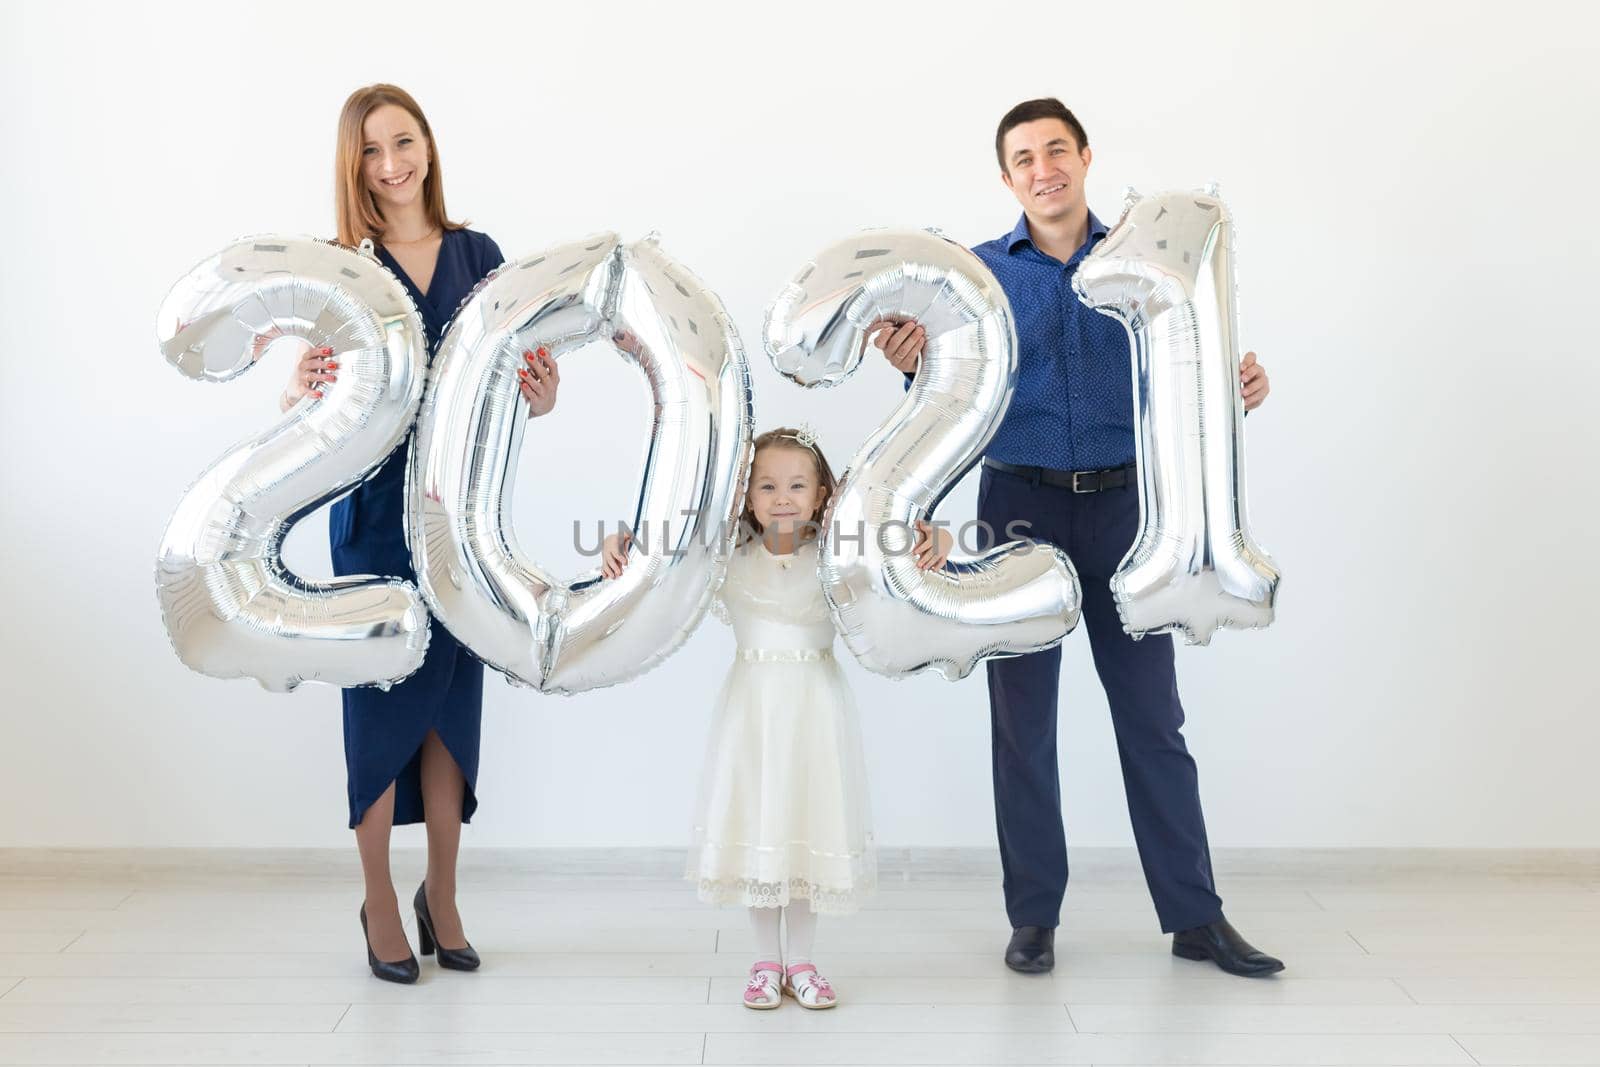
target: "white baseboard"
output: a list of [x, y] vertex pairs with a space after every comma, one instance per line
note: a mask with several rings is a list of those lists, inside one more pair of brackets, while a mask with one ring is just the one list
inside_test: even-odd
[[[1214, 849], [1213, 864], [1219, 881], [1328, 880], [1431, 876], [1454, 879], [1545, 878], [1600, 884], [1600, 849], [1390, 849], [1352, 848], [1348, 849]], [[346, 849], [103, 849], [0, 848], [0, 881], [38, 879], [140, 879], [178, 876], [347, 881], [359, 878], [353, 847]], [[542, 881], [548, 879], [676, 879], [683, 873], [684, 849], [646, 847], [503, 849], [467, 847], [461, 857], [462, 877]], [[963, 880], [992, 881], [1000, 879], [998, 855], [992, 848], [880, 847], [880, 878], [883, 883]], [[1079, 848], [1068, 852], [1072, 873], [1080, 878], [1143, 880], [1137, 856], [1132, 848]], [[397, 869], [421, 865], [423, 854], [419, 848], [395, 848], [394, 857]]]

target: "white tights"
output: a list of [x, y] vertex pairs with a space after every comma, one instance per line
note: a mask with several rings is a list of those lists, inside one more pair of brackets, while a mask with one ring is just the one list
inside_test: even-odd
[[[786, 907], [749, 908], [749, 913], [752, 931], [755, 937], [757, 954], [760, 960], [782, 961], [787, 966], [810, 962], [818, 918], [811, 909], [808, 901], [798, 901]], [[783, 951], [780, 942], [780, 916], [787, 929], [787, 955]]]

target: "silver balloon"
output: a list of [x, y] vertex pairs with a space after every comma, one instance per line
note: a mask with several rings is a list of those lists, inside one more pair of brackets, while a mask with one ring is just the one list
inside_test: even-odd
[[[408, 491], [409, 534], [416, 571], [430, 606], [455, 637], [513, 681], [553, 693], [575, 693], [628, 680], [658, 663], [679, 646], [696, 627], [726, 569], [748, 472], [752, 417], [748, 369], [734, 326], [715, 295], [649, 240], [623, 247], [607, 233], [507, 265], [485, 281], [457, 314], [435, 360], [413, 444]], [[653, 424], [633, 522], [638, 537], [622, 577], [604, 581], [596, 569], [568, 582], [559, 579], [520, 552], [507, 522], [526, 414], [516, 378], [525, 352], [542, 346], [557, 360], [594, 341], [606, 342], [643, 374], [652, 397]]]
[[308, 238], [265, 236], [240, 241], [200, 263], [176, 284], [160, 307], [158, 333], [162, 353], [182, 374], [194, 379], [223, 382], [247, 371], [269, 350], [331, 347], [340, 372], [321, 400], [305, 397], [275, 426], [234, 446], [207, 469], [186, 493], [164, 535], [158, 557], [157, 588], [167, 632], [182, 662], [203, 674], [225, 678], [250, 676], [270, 690], [291, 690], [303, 681], [387, 687], [420, 668], [428, 640], [427, 611], [414, 585], [393, 578], [347, 577], [324, 583], [306, 581], [285, 570], [280, 555], [282, 540], [293, 523], [370, 475], [406, 435], [420, 400], [426, 363], [424, 328], [401, 283], [384, 267], [354, 251]]
[[910, 552], [915, 539], [914, 521], [928, 517], [954, 482], [983, 454], [1010, 401], [1017, 375], [1017, 345], [1010, 306], [998, 282], [974, 254], [935, 233], [919, 230], [867, 231], [830, 245], [788, 285], [768, 310], [764, 346], [780, 373], [804, 387], [837, 385], [854, 372], [869, 341], [864, 330], [878, 319], [916, 319], [927, 334], [917, 378], [901, 403], [856, 452], [835, 494], [819, 553], [819, 571], [837, 627], [856, 658], [874, 672], [897, 677], [932, 668], [950, 680], [964, 677], [987, 657], [1036, 651], [1057, 643], [1076, 626], [1081, 608], [1077, 576], [1065, 553], [1045, 542], [1010, 540], [969, 561], [953, 562], [937, 572], [920, 570]]
[[1083, 302], [1124, 322], [1132, 345], [1141, 521], [1140, 534], [1109, 583], [1126, 631], [1134, 635], [1181, 630], [1190, 644], [1207, 644], [1217, 628], [1260, 628], [1272, 622], [1279, 572], [1268, 554], [1252, 540], [1246, 515], [1243, 413], [1234, 282], [1232, 218], [1213, 187], [1205, 193], [1175, 192], [1143, 198], [1130, 191], [1127, 210], [1102, 243], [1082, 261], [1072, 284]]

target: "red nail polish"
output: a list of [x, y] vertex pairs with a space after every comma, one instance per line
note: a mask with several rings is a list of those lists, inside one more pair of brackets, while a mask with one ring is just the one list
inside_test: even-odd
[[548, 357], [548, 351], [545, 347], [541, 346], [538, 350], [538, 355], [542, 357]]

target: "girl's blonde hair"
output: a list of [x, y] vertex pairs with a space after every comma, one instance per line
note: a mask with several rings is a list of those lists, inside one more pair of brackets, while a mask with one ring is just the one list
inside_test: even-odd
[[[827, 460], [811, 436], [791, 427], [780, 427], [765, 432], [755, 438], [752, 451], [752, 471], [754, 458], [766, 447], [787, 447], [807, 454], [811, 457], [819, 483], [823, 489], [821, 500], [812, 515], [805, 520], [801, 527], [802, 538], [815, 537], [820, 533], [827, 509], [837, 486], [837, 480]], [[764, 533], [764, 528], [756, 519], [747, 494], [741, 514], [739, 544], [745, 544]]]
[[461, 229], [463, 224], [452, 222], [446, 214], [442, 182], [442, 172], [436, 144], [428, 121], [412, 96], [397, 86], [381, 83], [359, 88], [348, 97], [341, 111], [337, 133], [335, 205], [339, 243], [355, 248], [366, 238], [380, 240], [385, 230], [385, 223], [362, 174], [365, 121], [373, 110], [391, 104], [403, 108], [416, 120], [427, 146], [429, 165], [423, 188], [424, 207], [430, 223], [442, 231]]

